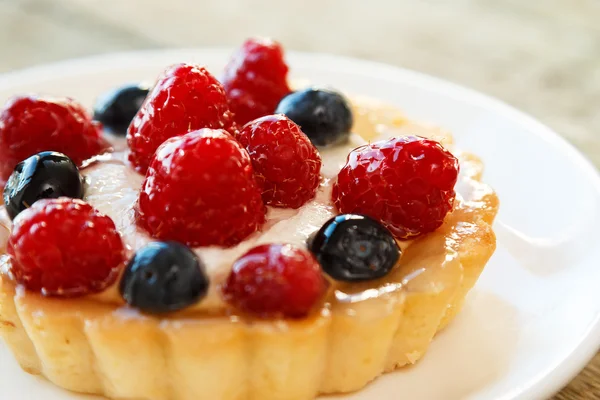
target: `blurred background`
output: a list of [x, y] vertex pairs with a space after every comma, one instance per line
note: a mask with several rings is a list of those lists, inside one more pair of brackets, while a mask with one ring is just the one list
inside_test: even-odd
[[277, 38], [288, 49], [333, 53], [381, 61], [414, 69], [454, 81], [498, 97], [539, 118], [584, 150], [596, 165], [600, 165], [600, 142], [596, 135], [600, 125], [600, 0], [306, 0], [293, 2], [270, 0], [220, 0], [216, 1], [178, 0], [0, 0], [0, 72], [68, 58], [110, 52], [152, 48], [239, 45], [247, 36], [260, 34]]
[[[462, 84], [497, 97], [533, 115], [560, 133], [582, 150], [596, 165], [600, 167], [600, 0], [307, 0], [291, 2], [272, 0], [220, 0], [212, 2], [189, 0], [0, 0], [0, 73], [53, 61], [117, 51], [204, 46], [239, 46], [246, 37], [254, 35], [270, 36], [282, 42], [286, 49], [338, 54], [379, 61], [417, 70]], [[555, 398], [562, 400], [600, 399], [600, 355], [584, 372]]]

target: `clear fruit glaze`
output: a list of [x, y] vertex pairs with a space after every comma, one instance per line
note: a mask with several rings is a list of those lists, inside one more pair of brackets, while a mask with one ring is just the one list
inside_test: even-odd
[[[193, 249], [205, 263], [211, 284], [208, 295], [200, 302], [184, 312], [204, 311], [212, 313], [222, 313], [227, 307], [218, 289], [228, 275], [235, 260], [257, 244], [280, 242], [304, 246], [307, 239], [329, 219], [337, 214], [331, 200], [332, 181], [346, 161], [348, 153], [353, 149], [369, 141], [407, 135], [416, 135], [433, 138], [448, 147], [452, 147], [452, 136], [439, 128], [408, 121], [394, 108], [366, 98], [355, 97], [352, 102], [356, 121], [349, 142], [320, 150], [323, 163], [322, 172], [323, 179], [315, 198], [297, 210], [268, 207], [267, 222], [262, 229], [232, 248], [210, 247], [198, 247]], [[491, 221], [497, 209], [497, 199], [491, 188], [480, 182], [482, 163], [471, 154], [454, 152], [461, 164], [461, 173], [457, 187], [457, 200], [454, 211], [447, 216], [445, 224], [441, 228], [414, 241], [400, 241], [399, 245], [405, 251], [395, 271], [380, 280], [360, 284], [335, 282], [328, 300], [329, 306], [356, 307], [357, 302], [383, 296], [392, 296], [402, 292], [437, 293], [447, 290], [452, 291], [461, 283], [463, 267], [458, 258], [458, 244], [466, 239], [478, 241], [477, 220]], [[86, 181], [85, 200], [114, 221], [126, 244], [130, 255], [154, 239], [134, 222], [134, 207], [144, 177], [133, 170], [126, 161], [126, 145], [123, 140], [114, 139], [115, 152], [92, 160], [82, 171]], [[104, 292], [90, 297], [100, 302], [115, 304], [124, 304], [115, 284]], [[0, 247], [5, 248], [11, 222], [3, 209], [0, 219]], [[2, 255], [3, 263], [7, 263], [7, 257]]]

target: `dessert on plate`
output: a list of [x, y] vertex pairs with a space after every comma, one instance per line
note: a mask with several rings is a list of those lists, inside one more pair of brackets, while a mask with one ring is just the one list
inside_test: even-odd
[[0, 114], [0, 178], [5, 186], [0, 221], [0, 333], [22, 368], [68, 390], [120, 399], [177, 400], [220, 399], [312, 399], [321, 394], [357, 391], [382, 374], [419, 361], [436, 334], [454, 319], [495, 249], [495, 236], [491, 226], [498, 209], [498, 197], [482, 180], [483, 164], [475, 155], [455, 149], [450, 132], [408, 120], [398, 109], [376, 100], [342, 93], [330, 87], [290, 87], [282, 46], [268, 39], [249, 39], [233, 56], [219, 80], [202, 66], [184, 63], [166, 67], [152, 88], [130, 83], [100, 97], [92, 117], [74, 99], [19, 95], [8, 102]]

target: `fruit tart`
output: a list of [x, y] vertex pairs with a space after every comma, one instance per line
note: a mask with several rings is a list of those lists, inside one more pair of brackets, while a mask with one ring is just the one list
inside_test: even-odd
[[268, 39], [248, 39], [228, 63], [220, 80], [200, 65], [180, 64], [166, 68], [152, 88], [136, 85], [123, 86], [101, 97], [92, 116], [72, 99], [20, 96], [8, 102], [0, 115], [0, 178], [5, 184], [0, 223], [0, 333], [22, 368], [69, 390], [120, 399], [177, 400], [222, 399], [312, 399], [321, 394], [357, 391], [382, 374], [419, 361], [436, 334], [452, 321], [494, 251], [496, 238], [491, 227], [499, 202], [492, 188], [481, 182], [482, 163], [476, 156], [455, 149], [449, 132], [408, 120], [399, 110], [375, 100], [341, 93], [333, 88], [289, 85], [282, 46]]

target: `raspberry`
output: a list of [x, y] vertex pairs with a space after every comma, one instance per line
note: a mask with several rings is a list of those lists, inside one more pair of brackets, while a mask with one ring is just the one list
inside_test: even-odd
[[266, 210], [261, 198], [259, 189], [253, 176], [253, 171], [249, 155], [238, 142], [226, 132], [222, 130], [201, 129], [182, 136], [169, 139], [159, 147], [149, 168], [138, 199], [137, 220], [153, 237], [163, 240], [172, 240], [181, 242], [191, 246], [208, 246], [212, 245], [229, 246], [236, 244], [258, 229], [264, 223]]
[[262, 190], [263, 201], [267, 204], [278, 207], [298, 208], [315, 196], [320, 180], [321, 159], [317, 150], [308, 138], [293, 121], [282, 115], [273, 115], [260, 118], [245, 125], [238, 138], [239, 142], [247, 149], [251, 159], [257, 181]]
[[233, 135], [237, 135], [237, 127], [233, 119], [225, 92], [221, 84], [203, 67], [187, 64], [179, 64], [167, 68], [159, 78], [155, 86], [134, 118], [128, 129], [127, 139], [130, 150], [129, 159], [136, 170], [141, 173], [145, 173], [156, 149], [167, 139], [203, 128], [224, 129]]
[[272, 114], [282, 98], [291, 92], [287, 82], [287, 76], [288, 68], [284, 60], [283, 50], [280, 44], [268, 39], [252, 38], [247, 40], [229, 62], [225, 69], [223, 83], [237, 122], [242, 125], [256, 118]]
[[274, 316], [296, 318], [304, 317], [314, 309], [317, 302], [322, 299], [327, 289], [328, 284], [322, 273], [319, 265], [311, 253], [304, 249], [286, 244], [266, 244], [255, 247], [242, 256], [234, 263], [232, 271], [222, 289], [226, 301], [242, 311], [262, 317], [270, 317]]
[[435, 141], [419, 137], [403, 137], [374, 143], [359, 147], [350, 153], [346, 164], [340, 172], [333, 188], [332, 198], [339, 211], [343, 213], [354, 213], [367, 215], [379, 220], [398, 238], [405, 239], [435, 230], [443, 223], [443, 219], [453, 206], [455, 195], [454, 187], [456, 183], [459, 169], [458, 160]]
[[8, 253], [11, 259], [11, 272], [17, 282], [24, 285], [28, 290], [39, 291], [44, 295], [66, 297], [80, 296], [101, 291], [114, 282], [124, 261], [125, 251], [122, 240], [112, 220], [81, 200], [66, 198], [46, 199], [37, 201], [32, 207], [24, 211], [16, 218], [8, 243]]
[[93, 121], [82, 106], [70, 98], [56, 98], [29, 96], [20, 96], [10, 100], [0, 114], [0, 184], [4, 185], [17, 163], [33, 155], [43, 151], [55, 151], [65, 154], [79, 166], [86, 160], [109, 149], [109, 143], [103, 139], [101, 125]]

